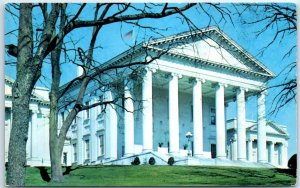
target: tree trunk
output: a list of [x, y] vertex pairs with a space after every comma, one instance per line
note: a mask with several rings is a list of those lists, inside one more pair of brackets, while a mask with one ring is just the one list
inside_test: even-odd
[[[12, 127], [9, 144], [8, 158], [7, 185], [20, 186], [25, 186], [25, 178], [26, 172], [25, 174], [26, 156], [26, 145], [28, 137], [28, 133], [29, 115], [30, 114], [29, 107], [30, 95], [22, 93], [25, 91], [20, 90], [21, 97], [13, 100], [12, 106], [13, 118], [12, 123], [13, 121]], [[27, 84], [22, 83], [26, 86]]]
[[58, 144], [57, 139], [56, 139], [55, 143], [50, 144], [50, 148], [52, 152], [50, 153], [51, 161], [51, 182], [63, 182], [64, 180], [63, 174], [62, 174], [61, 157], [62, 150], [60, 149]]
[[11, 186], [24, 186], [25, 184], [26, 171], [25, 167], [26, 163], [26, 145], [28, 137], [29, 116], [30, 114], [29, 106], [31, 94], [33, 88], [39, 76], [40, 70], [37, 69], [38, 67], [32, 64], [32, 52], [33, 48], [32, 37], [32, 4], [20, 4], [19, 34], [18, 38], [17, 77], [15, 82], [12, 88], [12, 112], [13, 116], [12, 121], [12, 127], [9, 144], [8, 157], [7, 184]]
[[[63, 182], [64, 178], [62, 173], [61, 162], [61, 157], [63, 148], [64, 147], [59, 145], [58, 136], [58, 111], [59, 89], [61, 75], [60, 64], [60, 57], [62, 45], [62, 42], [57, 45], [57, 47], [52, 51], [51, 56], [52, 76], [52, 80], [50, 96], [50, 110], [49, 143], [50, 152], [51, 170], [51, 181], [54, 182]], [[66, 6], [66, 4], [63, 4], [61, 8], [60, 30], [62, 30], [65, 24], [66, 18], [65, 12]]]
[[[61, 164], [61, 155], [62, 151], [59, 147], [58, 140], [57, 132], [58, 120], [58, 115], [57, 104], [56, 100], [53, 101], [53, 97], [55, 100], [52, 87], [50, 96], [51, 96], [50, 114], [49, 129], [49, 147], [50, 151], [51, 171], [51, 181], [54, 182], [63, 182], [64, 180], [62, 173]], [[54, 81], [52, 84], [53, 85]]]

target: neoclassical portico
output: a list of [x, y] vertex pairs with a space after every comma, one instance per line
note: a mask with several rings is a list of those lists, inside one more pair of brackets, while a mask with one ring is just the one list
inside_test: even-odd
[[[216, 158], [223, 159], [227, 159], [226, 148], [226, 132], [225, 109], [226, 91], [234, 88], [237, 108], [237, 146], [237, 155], [236, 160], [247, 161], [247, 153], [251, 149], [247, 149], [251, 143], [246, 141], [246, 92], [249, 90], [243, 87], [230, 85], [226, 83], [216, 83], [207, 79], [214, 89], [214, 97], [215, 101], [214, 105], [216, 110], [216, 131], [215, 135], [216, 141]], [[179, 144], [180, 136], [179, 95], [179, 89], [180, 79], [187, 76], [177, 73], [171, 73], [160, 71], [158, 74], [168, 75], [164, 78], [167, 82], [169, 112], [167, 112], [169, 117], [169, 144], [168, 153], [175, 156], [180, 154], [180, 148]], [[153, 148], [154, 144], [153, 135], [153, 86], [153, 74], [157, 73], [157, 69], [146, 67], [143, 71], [141, 82], [142, 88], [141, 94], [142, 98], [142, 104], [141, 115], [143, 131], [142, 132], [142, 152], [156, 151], [157, 149]], [[206, 83], [206, 79], [198, 77], [188, 77], [189, 82], [191, 89], [193, 113], [193, 124], [192, 128], [193, 134], [193, 157], [203, 157], [203, 146], [204, 142], [203, 131], [203, 95], [202, 86]], [[124, 81], [124, 95], [125, 99], [124, 108], [124, 156], [127, 157], [137, 154], [134, 148], [135, 142], [133, 137], [134, 133], [135, 117], [134, 113], [140, 113], [134, 110], [134, 98], [132, 94], [134, 84], [129, 75]], [[259, 162], [267, 162], [264, 155], [265, 151], [261, 148], [262, 143], [266, 144], [266, 133], [265, 129], [266, 123], [265, 117], [263, 114], [265, 102], [261, 97], [266, 94], [259, 91], [258, 101], [259, 122], [258, 139], [258, 158]]]

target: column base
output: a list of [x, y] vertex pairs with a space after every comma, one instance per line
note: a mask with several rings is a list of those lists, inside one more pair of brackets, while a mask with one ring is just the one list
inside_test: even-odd
[[200, 158], [205, 158], [203, 154], [194, 154], [193, 157]]
[[227, 159], [226, 156], [217, 156], [216, 159], [220, 159], [223, 160]]
[[175, 151], [167, 153], [172, 156], [178, 156], [179, 155], [179, 151], [173, 152]]
[[243, 161], [244, 162], [249, 161], [245, 159], [247, 158], [238, 158], [238, 161]]
[[259, 163], [268, 163], [268, 161], [266, 160], [258, 160]]

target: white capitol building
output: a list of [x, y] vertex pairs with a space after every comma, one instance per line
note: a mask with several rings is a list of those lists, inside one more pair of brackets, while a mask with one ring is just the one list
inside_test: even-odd
[[[129, 67], [110, 70], [96, 76], [97, 80], [90, 83], [84, 99], [84, 105], [89, 105], [101, 101], [115, 101], [114, 104], [98, 106], [91, 109], [80, 112], [74, 121], [68, 133], [61, 162], [67, 165], [76, 164], [129, 164], [138, 156], [142, 163], [148, 163], [150, 156], [154, 158], [157, 164], [166, 165], [171, 155], [175, 160], [175, 165], [226, 165], [287, 167], [288, 143], [289, 137], [285, 126], [266, 120], [265, 98], [266, 94], [266, 82], [274, 77], [273, 73], [217, 28], [211, 27], [195, 32], [188, 32], [143, 43], [117, 56], [100, 66], [103, 68], [111, 66], [127, 64], [131, 62], [140, 62], [156, 58], [147, 65], [133, 65]], [[28, 165], [38, 166], [43, 165], [49, 166], [48, 126], [49, 102], [46, 89], [36, 88], [34, 92], [31, 106], [32, 118], [30, 125], [27, 152]], [[7, 77], [5, 88], [5, 113], [6, 155], [8, 147], [8, 137], [10, 128], [11, 110], [10, 88], [13, 81]], [[257, 112], [257, 120], [246, 120], [246, 100], [250, 97], [257, 98], [257, 109], [250, 109]], [[61, 101], [61, 105], [76, 96], [80, 85], [75, 83]], [[229, 103], [236, 105], [236, 119], [226, 119], [226, 108]], [[59, 126], [68, 113], [68, 107], [59, 112]]]

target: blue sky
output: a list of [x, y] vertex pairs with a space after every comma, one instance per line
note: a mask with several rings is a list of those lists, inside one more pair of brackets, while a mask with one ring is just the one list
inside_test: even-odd
[[[243, 18], [231, 13], [233, 24], [229, 21], [228, 17], [220, 22], [220, 14], [211, 8], [207, 10], [214, 18], [217, 22], [210, 22], [209, 17], [204, 13], [199, 13], [195, 8], [184, 13], [199, 29], [211, 25], [217, 26], [221, 29], [231, 38], [270, 69], [273, 73], [278, 74], [286, 65], [292, 61], [296, 61], [296, 52], [294, 51], [290, 57], [283, 59], [282, 58], [288, 47], [296, 43], [296, 36], [291, 35], [280, 43], [275, 43], [268, 48], [263, 55], [258, 55], [261, 49], [271, 41], [274, 35], [274, 31], [271, 27], [268, 31], [257, 38], [254, 31], [259, 30], [262, 25], [246, 25], [241, 23], [244, 19], [248, 20], [257, 15], [246, 12]], [[140, 42], [151, 37], [157, 38], [161, 36], [148, 30], [140, 29], [129, 24], [117, 23], [103, 27], [99, 34], [97, 41], [97, 45], [102, 46], [95, 51], [95, 59], [101, 63], [106, 61], [124, 51], [128, 49], [134, 40], [127, 38], [121, 38], [124, 34], [133, 29], [137, 42]], [[287, 126], [290, 137], [289, 144], [289, 157], [296, 152], [296, 102], [294, 101], [287, 105], [279, 112], [277, 116], [268, 116], [268, 119], [273, 120], [279, 124]], [[153, 20], [147, 19], [138, 22], [144, 25], [155, 26], [162, 29], [159, 33], [167, 36], [189, 30], [187, 24], [180, 19], [177, 15], [166, 18]], [[79, 29], [72, 32], [67, 36], [66, 40], [69, 41], [68, 37], [73, 39], [71, 40], [77, 41], [81, 48], [87, 49], [91, 34], [91, 28]], [[62, 77], [62, 83], [65, 83], [76, 76], [76, 66], [66, 63], [62, 65], [63, 72]], [[257, 110], [255, 98], [250, 98], [247, 103], [247, 119], [256, 119]], [[44, 78], [37, 84], [40, 86], [49, 86], [51, 69], [46, 59], [43, 69]], [[5, 14], [5, 33], [17, 28], [17, 20], [12, 18], [9, 14]], [[270, 90], [266, 99], [267, 108], [267, 112], [270, 112], [271, 103], [277, 91]], [[89, 5], [83, 13], [82, 19], [92, 19], [93, 14], [89, 14], [94, 6]], [[5, 44], [16, 43], [17, 40], [16, 35], [5, 35]], [[15, 66], [6, 66], [5, 74], [15, 78]], [[235, 116], [234, 105], [230, 103], [227, 114], [228, 119]], [[270, 81], [269, 85], [277, 84], [282, 82], [283, 75]], [[36, 25], [40, 25], [40, 19], [32, 20]], [[11, 61], [15, 60], [6, 54], [6, 60]], [[76, 10], [79, 6], [73, 6], [68, 12]], [[232, 6], [228, 3], [226, 7], [233, 11]], [[37, 17], [41, 16], [40, 12], [36, 11]]]

